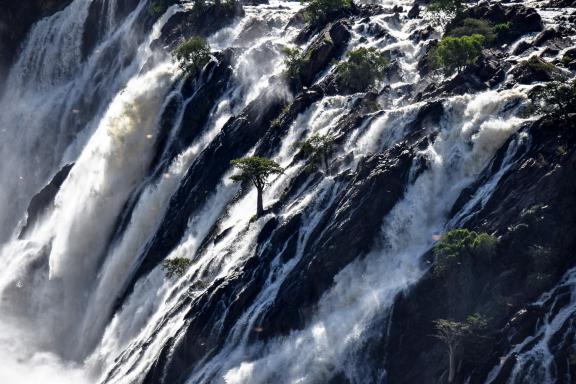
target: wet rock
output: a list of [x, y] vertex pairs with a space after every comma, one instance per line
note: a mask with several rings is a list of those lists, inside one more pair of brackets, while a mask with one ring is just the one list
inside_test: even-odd
[[[537, 32], [543, 30], [543, 22], [537, 11], [532, 8], [529, 8], [521, 4], [503, 5], [500, 3], [489, 3], [485, 2], [475, 6], [471, 7], [467, 9], [462, 13], [461, 17], [451, 22], [451, 25], [456, 25], [462, 20], [468, 18], [480, 19], [488, 21], [494, 25], [511, 22], [511, 27], [504, 37], [497, 40], [500, 44], [513, 41], [526, 33]], [[450, 24], [447, 29], [451, 29]]]
[[411, 19], [416, 19], [420, 17], [420, 6], [418, 3], [414, 3], [414, 4], [408, 13], [408, 18]]
[[552, 81], [561, 77], [561, 71], [553, 65], [535, 56], [534, 56], [527, 60], [522, 62], [512, 69], [510, 73], [514, 78], [514, 80], [521, 84], [531, 84], [535, 82], [545, 82]]
[[61, 186], [68, 176], [74, 164], [67, 164], [58, 171], [47, 185], [32, 198], [28, 206], [27, 211], [26, 223], [20, 231], [19, 238], [22, 239], [26, 233], [49, 208], [53, 206], [54, 199], [56, 196]]
[[360, 165], [350, 184], [323, 218], [311, 238], [317, 239], [306, 251], [299, 264], [287, 278], [280, 290], [274, 304], [260, 322], [265, 331], [259, 336], [266, 338], [279, 334], [284, 334], [303, 325], [310, 314], [313, 306], [319, 298], [333, 283], [334, 276], [353, 260], [368, 252], [379, 228], [383, 217], [395, 204], [402, 197], [412, 161], [413, 152], [409, 145], [403, 142], [383, 154], [371, 156]]
[[435, 30], [430, 24], [426, 27], [415, 31], [410, 35], [410, 39], [417, 43], [421, 41], [424, 41], [429, 39], [432, 38], [433, 34], [434, 34]]
[[[447, 369], [445, 346], [430, 336], [434, 334], [433, 321], [440, 318], [462, 318], [475, 311], [490, 312], [491, 324], [500, 329], [493, 339], [493, 352], [462, 364], [458, 382], [464, 382], [472, 375], [471, 383], [484, 383], [487, 375], [493, 367], [500, 364], [500, 357], [505, 356], [513, 345], [533, 334], [545, 313], [552, 313], [564, 304], [555, 305], [561, 301], [551, 297], [549, 309], [529, 305], [542, 291], [526, 295], [525, 277], [529, 273], [530, 257], [525, 251], [528, 241], [555, 244], [556, 251], [569, 257], [557, 260], [553, 280], [557, 281], [564, 272], [576, 264], [576, 229], [572, 227], [576, 213], [576, 154], [572, 151], [558, 150], [576, 145], [576, 135], [570, 122], [564, 120], [543, 119], [526, 125], [522, 132], [531, 136], [528, 146], [519, 148], [512, 165], [503, 175], [489, 200], [474, 209], [467, 226], [491, 233], [502, 233], [498, 261], [488, 266], [475, 265], [472, 276], [462, 280], [474, 294], [461, 293], [466, 289], [454, 287], [430, 273], [396, 300], [389, 329], [389, 336], [384, 342], [386, 350], [394, 350], [393, 354], [387, 354], [385, 365], [390, 382], [403, 383], [439, 382]], [[544, 221], [537, 226], [533, 226], [518, 242], [514, 240], [514, 228], [522, 214], [536, 204], [548, 207], [545, 214], [534, 214]], [[495, 162], [489, 165], [481, 179], [498, 172], [507, 150], [506, 143], [496, 155]], [[515, 356], [511, 356], [504, 364], [496, 382], [506, 383], [515, 364]], [[499, 309], [494, 297], [506, 298]], [[559, 350], [566, 347], [563, 343]]]
[[297, 89], [301, 86], [308, 86], [312, 84], [316, 77], [332, 60], [340, 55], [345, 48], [347, 43], [351, 36], [349, 24], [345, 21], [340, 21], [326, 27], [326, 28], [311, 44], [306, 50], [303, 55], [305, 61], [296, 77], [290, 79], [290, 84], [292, 89]]

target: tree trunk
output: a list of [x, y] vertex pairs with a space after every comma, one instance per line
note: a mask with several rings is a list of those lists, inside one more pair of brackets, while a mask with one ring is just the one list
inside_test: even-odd
[[451, 384], [454, 382], [455, 374], [455, 354], [453, 349], [450, 345], [449, 348], [449, 368], [448, 383]]
[[263, 215], [264, 211], [263, 204], [263, 200], [262, 195], [263, 191], [261, 188], [257, 188], [257, 217], [259, 217]]

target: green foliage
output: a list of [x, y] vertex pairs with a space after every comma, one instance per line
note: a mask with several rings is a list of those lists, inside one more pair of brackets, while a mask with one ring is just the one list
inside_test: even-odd
[[193, 0], [192, 14], [196, 20], [203, 17], [209, 13], [216, 14], [216, 13], [222, 16], [233, 16], [236, 14], [236, 10], [240, 5], [238, 1], [234, 0], [226, 0], [222, 1], [220, 0], [208, 2], [205, 0]]
[[330, 14], [343, 10], [349, 9], [352, 5], [352, 0], [302, 0], [302, 2], [307, 2], [308, 4], [304, 12], [304, 19], [308, 24], [315, 25], [326, 22], [328, 19]]
[[486, 348], [483, 344], [485, 339], [484, 334], [487, 328], [488, 322], [486, 318], [480, 314], [476, 313], [471, 315], [464, 321], [455, 321], [444, 319], [439, 319], [434, 321], [434, 327], [436, 332], [433, 336], [445, 344], [448, 348], [449, 362], [449, 377], [448, 382], [453, 382], [454, 377], [460, 360], [468, 360], [479, 359]]
[[455, 72], [460, 72], [466, 65], [474, 64], [482, 52], [485, 39], [481, 34], [475, 34], [471, 36], [453, 37], [443, 37], [435, 51], [436, 64], [444, 70], [448, 74], [452, 74]]
[[549, 116], [555, 118], [568, 119], [568, 114], [576, 112], [576, 81], [569, 83], [555, 81], [537, 89], [529, 94], [530, 103], [529, 112]]
[[311, 171], [316, 170], [322, 164], [328, 172], [329, 168], [328, 160], [332, 152], [334, 140], [333, 137], [326, 135], [315, 135], [307, 140], [296, 143], [296, 147], [301, 151], [302, 155], [308, 159], [306, 170]]
[[447, 36], [458, 37], [471, 36], [476, 35], [480, 35], [484, 37], [485, 42], [491, 42], [496, 39], [496, 34], [493, 28], [489, 22], [485, 20], [476, 19], [470, 18], [466, 18], [456, 27], [447, 32]]
[[439, 277], [444, 276], [454, 269], [459, 264], [469, 257], [473, 258], [477, 257], [486, 259], [490, 263], [495, 254], [498, 244], [498, 239], [486, 233], [480, 233], [464, 229], [455, 229], [445, 234], [443, 238], [434, 245], [434, 255], [436, 259], [433, 270], [434, 274]]
[[495, 34], [496, 34], [498, 38], [503, 38], [509, 35], [512, 31], [512, 26], [513, 26], [511, 22], [504, 22], [506, 23], [501, 23], [494, 25], [492, 29]]
[[164, 260], [163, 264], [163, 268], [167, 277], [170, 278], [177, 278], [183, 276], [191, 265], [192, 264], [192, 260], [185, 258], [174, 258], [172, 259], [168, 259]]
[[462, 0], [431, 0], [427, 8], [428, 13], [430, 17], [432, 23], [441, 25], [445, 24], [455, 17], [460, 14], [463, 8]]
[[194, 36], [181, 43], [175, 50], [173, 54], [174, 58], [178, 63], [181, 69], [189, 76], [196, 76], [211, 59], [211, 54], [210, 47], [206, 40], [199, 36]]
[[388, 61], [379, 51], [374, 48], [368, 48], [363, 47], [350, 51], [347, 56], [347, 60], [341, 62], [336, 66], [335, 71], [338, 76], [338, 81], [345, 87], [354, 92], [361, 92], [365, 91], [377, 81], [383, 78], [386, 73]]
[[289, 48], [287, 47], [282, 50], [286, 58], [284, 62], [287, 69], [286, 70], [287, 75], [291, 78], [298, 78], [302, 70], [307, 61], [303, 58], [301, 50], [297, 48]]
[[260, 157], [248, 157], [244, 158], [238, 159], [232, 161], [231, 164], [241, 172], [232, 176], [231, 179], [236, 182], [252, 182], [257, 189], [261, 190], [268, 184], [267, 180], [271, 175], [283, 173], [283, 168], [278, 165], [277, 163], [272, 160]]
[[161, 15], [165, 13], [168, 8], [169, 7], [174, 4], [177, 3], [177, 0], [154, 0], [148, 3], [148, 12], [150, 16], [156, 17]]

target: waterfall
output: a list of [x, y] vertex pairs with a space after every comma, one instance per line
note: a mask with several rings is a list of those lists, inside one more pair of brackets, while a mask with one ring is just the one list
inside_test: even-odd
[[[366, 367], [362, 350], [390, 319], [397, 296], [414, 285], [430, 270], [423, 258], [441, 233], [466, 223], [474, 212], [483, 208], [530, 138], [520, 130], [530, 120], [519, 113], [531, 87], [516, 85], [416, 102], [411, 92], [424, 86], [417, 65], [428, 47], [411, 33], [426, 25], [424, 20], [405, 18], [412, 0], [381, 1], [384, 10], [401, 5], [402, 23], [388, 13], [350, 19], [351, 38], [341, 49], [347, 52], [359, 47], [374, 47], [389, 54], [398, 72], [377, 86], [389, 89], [391, 98], [376, 93], [373, 109], [358, 111], [367, 100], [365, 94], [321, 94], [313, 85], [295, 93], [282, 79], [285, 47], [291, 47], [303, 28], [297, 22], [302, 3], [279, 0], [243, 7], [243, 13], [206, 38], [214, 55], [197, 80], [185, 78], [168, 51], [186, 34], [171, 42], [163, 40], [175, 17], [190, 12], [193, 2], [179, 2], [154, 19], [149, 12], [150, 0], [135, 1], [125, 14], [119, 11], [120, 0], [74, 0], [64, 9], [34, 24], [9, 74], [5, 95], [0, 101], [0, 259], [5, 267], [0, 272], [0, 358], [4, 363], [0, 383], [151, 383], [158, 378], [189, 383], [328, 383], [340, 374], [352, 383], [383, 383], [387, 376], [385, 367]], [[310, 306], [297, 313], [300, 323], [289, 329], [265, 329], [285, 290], [298, 283], [299, 270], [307, 267], [356, 213], [350, 205], [374, 196], [358, 196], [367, 164], [377, 160], [385, 164], [373, 174], [395, 167], [407, 169], [396, 194], [390, 181], [381, 192], [392, 202], [378, 216], [373, 242], [343, 266]], [[552, 383], [552, 353], [546, 343], [574, 318], [575, 271], [570, 271], [555, 289], [540, 297], [538, 304], [550, 303], [558, 289], [569, 288], [571, 302], [547, 316], [535, 335], [515, 347], [506, 357], [521, 355], [510, 382], [520, 384], [528, 371], [546, 383]], [[261, 218], [254, 217], [256, 190], [232, 182], [233, 171], [219, 149], [228, 148], [238, 156], [265, 155], [280, 164], [285, 172], [271, 179], [263, 197], [269, 209]], [[296, 151], [297, 142], [325, 134], [335, 138], [332, 169], [308, 174], [302, 171], [307, 162]], [[27, 204], [66, 164], [72, 167], [40, 217], [26, 217]], [[500, 150], [504, 155], [498, 170], [483, 182], [458, 212], [450, 212], [463, 191], [484, 173]], [[191, 264], [184, 275], [169, 280], [163, 271], [162, 259], [187, 258]], [[93, 45], [85, 41], [96, 8], [105, 30], [95, 33]], [[331, 62], [314, 78], [316, 83], [328, 82], [335, 71]], [[419, 116], [431, 105], [435, 112], [431, 122]], [[274, 114], [262, 132], [253, 128]], [[165, 372], [172, 363], [182, 368], [182, 372]], [[216, 82], [220, 92], [205, 96]], [[294, 103], [304, 107], [291, 116]], [[493, 368], [489, 381], [498, 375], [499, 367]], [[315, 43], [300, 44], [305, 50]], [[229, 69], [229, 78], [219, 73]]]

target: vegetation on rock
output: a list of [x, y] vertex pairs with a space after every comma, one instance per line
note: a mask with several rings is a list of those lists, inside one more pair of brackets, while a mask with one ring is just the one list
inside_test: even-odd
[[570, 113], [576, 113], [576, 80], [569, 83], [556, 81], [548, 83], [544, 86], [538, 88], [529, 94], [530, 104], [529, 112], [532, 112], [554, 118], [564, 119], [568, 119]]
[[339, 85], [353, 92], [361, 92], [365, 91], [377, 81], [383, 78], [386, 72], [389, 62], [377, 49], [362, 47], [349, 52], [346, 60], [337, 64], [335, 71], [338, 76], [338, 80]]
[[475, 34], [471, 36], [453, 37], [448, 36], [443, 38], [435, 49], [434, 53], [436, 64], [448, 74], [452, 74], [456, 72], [460, 72], [468, 65], [474, 64], [482, 52], [485, 37], [479, 34]]
[[489, 21], [478, 19], [470, 18], [466, 18], [457, 25], [446, 32], [446, 36], [458, 37], [471, 36], [475, 35], [479, 35], [483, 36], [486, 43], [492, 42], [496, 38], [497, 34], [492, 26]]
[[168, 8], [172, 5], [177, 3], [179, 1], [177, 0], [152, 0], [148, 5], [148, 12], [151, 16], [156, 17], [161, 15], [165, 13]]
[[466, 229], [454, 229], [445, 234], [441, 240], [437, 242], [434, 248], [434, 255], [436, 260], [433, 269], [435, 276], [445, 276], [466, 258], [473, 258], [477, 257], [487, 259], [489, 262], [495, 254], [498, 243], [498, 239], [495, 237], [486, 233], [480, 233]]
[[283, 173], [283, 168], [273, 161], [262, 157], [248, 157], [244, 158], [238, 159], [232, 161], [231, 164], [241, 172], [232, 176], [231, 179], [236, 182], [250, 182], [257, 188], [257, 217], [260, 217], [264, 212], [262, 196], [264, 188], [268, 185], [268, 179], [271, 175]]
[[325, 168], [326, 172], [329, 172], [329, 165], [328, 161], [333, 149], [333, 145], [334, 139], [328, 135], [315, 135], [305, 141], [301, 141], [296, 144], [296, 147], [300, 149], [302, 155], [308, 159], [306, 167], [307, 171], [312, 171], [316, 169], [321, 165]]
[[178, 258], [168, 259], [164, 260], [163, 264], [163, 268], [165, 273], [168, 278], [178, 278], [184, 275], [192, 263], [192, 260], [185, 258], [180, 257]]
[[430, 1], [427, 9], [430, 16], [431, 21], [436, 24], [445, 24], [458, 15], [462, 12], [463, 7], [462, 0], [434, 0]]
[[323, 23], [328, 20], [330, 15], [339, 11], [351, 8], [352, 4], [352, 0], [308, 0], [310, 1], [302, 0], [308, 3], [304, 13], [304, 19], [308, 24], [315, 25]]
[[287, 47], [283, 49], [284, 56], [286, 57], [284, 63], [286, 67], [286, 72], [289, 78], [296, 78], [299, 76], [303, 66], [305, 65], [306, 61], [302, 55], [302, 51], [297, 48], [289, 48]]
[[211, 59], [211, 54], [210, 47], [206, 40], [199, 36], [194, 36], [181, 43], [175, 50], [173, 54], [174, 58], [186, 75], [194, 77], [201, 72], [204, 67]]

